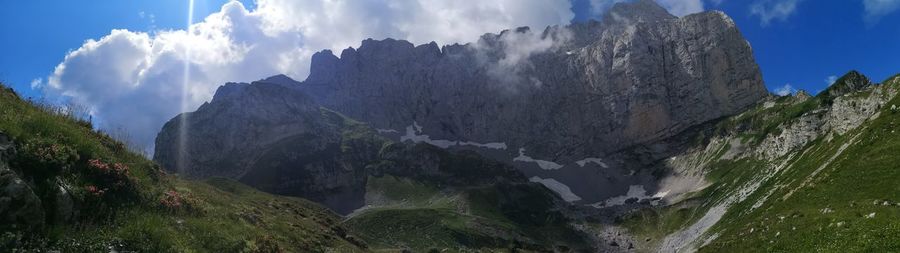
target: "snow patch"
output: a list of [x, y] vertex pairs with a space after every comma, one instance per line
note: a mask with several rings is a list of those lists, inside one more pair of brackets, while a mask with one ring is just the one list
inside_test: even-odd
[[597, 208], [616, 206], [623, 205], [630, 199], [636, 199], [636, 202], [639, 202], [643, 200], [652, 200], [651, 205], [658, 205], [659, 201], [658, 200], [663, 198], [669, 194], [669, 191], [662, 192], [658, 192], [651, 196], [647, 192], [643, 185], [630, 185], [627, 194], [615, 197], [596, 203], [590, 204], [590, 206]]
[[459, 142], [460, 147], [461, 146], [473, 146], [481, 148], [497, 149], [502, 150], [506, 150], [508, 146], [504, 143], [478, 143], [469, 141], [467, 142]]
[[585, 158], [585, 159], [577, 161], [576, 162], [580, 167], [584, 167], [585, 166], [589, 163], [594, 163], [604, 168], [609, 168], [609, 167], [606, 163], [605, 164], [601, 158]]
[[565, 201], [570, 202], [574, 202], [583, 199], [572, 192], [570, 188], [566, 185], [561, 183], [554, 179], [550, 178], [545, 179], [535, 176], [530, 178], [530, 181], [533, 182], [540, 183], [561, 196]]
[[401, 142], [410, 141], [417, 143], [422, 143], [422, 142], [446, 149], [447, 148], [457, 145], [457, 141], [439, 140], [433, 140], [427, 135], [420, 135], [421, 131], [421, 126], [420, 126], [414, 122], [414, 126], [408, 126], [406, 129], [406, 134], [401, 137]]
[[392, 129], [376, 129], [376, 130], [379, 134], [390, 133], [399, 133], [399, 131]]
[[[427, 143], [445, 149], [454, 146], [473, 146], [481, 148], [500, 149], [506, 150], [507, 146], [505, 143], [480, 143], [468, 141], [464, 142], [460, 141], [442, 140], [435, 140], [430, 138], [430, 136], [422, 134], [423, 127], [413, 121], [413, 125], [407, 126], [404, 135], [400, 137], [400, 142], [410, 141], [416, 143]], [[397, 132], [396, 130], [388, 129], [377, 129], [378, 133]]]
[[558, 170], [564, 166], [551, 161], [541, 160], [534, 159], [526, 155], [525, 154], [525, 148], [519, 148], [519, 156], [515, 157], [512, 161], [523, 162], [532, 162], [537, 164], [541, 169], [548, 170]]

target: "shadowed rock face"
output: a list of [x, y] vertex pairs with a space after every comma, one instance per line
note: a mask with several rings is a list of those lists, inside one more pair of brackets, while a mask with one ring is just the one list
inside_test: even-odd
[[[278, 76], [253, 83], [232, 83], [221, 87], [211, 102], [203, 105], [197, 111], [177, 117], [167, 123], [157, 138], [157, 149], [154, 159], [164, 167], [185, 177], [195, 179], [218, 177], [235, 179], [264, 191], [277, 194], [303, 197], [323, 204], [342, 215], [363, 207], [367, 176], [387, 174], [412, 178], [447, 186], [476, 186], [491, 185], [498, 182], [527, 182], [526, 178], [517, 170], [511, 166], [483, 158], [475, 152], [451, 152], [425, 144], [390, 143], [367, 126], [320, 107], [300, 91], [276, 83], [287, 77]], [[180, 134], [181, 124], [185, 119], [188, 132]]]
[[[212, 102], [203, 104], [196, 112], [184, 114], [174, 118], [164, 126], [157, 138], [155, 160], [168, 169], [175, 170], [188, 177], [197, 178], [216, 176], [235, 178], [243, 175], [249, 166], [259, 158], [258, 150], [275, 144], [286, 138], [300, 134], [307, 134], [325, 142], [336, 139], [337, 132], [319, 120], [320, 114], [318, 106], [302, 93], [277, 84], [259, 82], [254, 85], [233, 83], [227, 84], [217, 91]], [[186, 125], [188, 139], [184, 148], [185, 153], [181, 154], [179, 136], [182, 122], [185, 118], [189, 119]], [[181, 157], [187, 158], [179, 165]]]
[[[275, 77], [250, 84], [231, 83], [221, 87], [211, 102], [203, 105], [195, 112], [184, 114], [168, 122], [158, 136], [154, 160], [164, 167], [185, 177], [196, 179], [219, 177], [235, 179], [264, 191], [283, 195], [300, 196], [322, 203], [339, 212], [348, 212], [360, 206], [364, 192], [366, 174], [364, 168], [366, 162], [373, 160], [378, 147], [367, 147], [356, 149], [355, 143], [346, 141], [343, 135], [347, 122], [336, 114], [322, 109], [303, 93], [276, 83], [280, 77]], [[186, 140], [182, 142], [180, 131], [182, 120], [187, 120]], [[180, 147], [181, 143], [186, 143], [185, 147]]]
[[359, 49], [345, 49], [339, 58], [326, 50], [313, 56], [310, 77], [298, 87], [324, 106], [382, 129], [402, 130], [416, 121], [432, 139], [506, 143], [514, 150], [523, 146], [533, 156], [561, 162], [569, 162], [620, 150], [627, 147], [668, 137], [696, 124], [739, 112], [763, 98], [767, 94], [749, 44], [738, 31], [732, 20], [720, 12], [707, 12], [679, 18], [670, 15], [652, 1], [639, 1], [634, 3], [617, 5], [602, 23], [592, 22], [562, 27], [551, 27], [542, 32], [532, 32], [526, 28], [485, 35], [477, 43], [439, 47], [435, 43], [415, 46], [407, 42], [389, 39], [381, 41], [365, 40]]

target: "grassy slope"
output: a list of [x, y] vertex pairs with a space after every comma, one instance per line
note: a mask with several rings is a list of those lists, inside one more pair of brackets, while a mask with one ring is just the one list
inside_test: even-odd
[[[92, 130], [89, 123], [50, 113], [22, 100], [9, 89], [0, 86], [0, 131], [12, 137], [20, 147], [18, 157], [35, 157], [24, 145], [30, 143], [62, 146], [78, 155], [73, 159], [67, 159], [60, 169], [46, 171], [22, 165], [31, 163], [17, 162], [12, 166], [42, 196], [54, 192], [55, 186], [51, 183], [58, 179], [70, 190], [79, 214], [73, 222], [61, 222], [48, 218], [46, 226], [32, 231], [4, 227], [0, 244], [0, 252], [15, 249], [58, 249], [64, 252], [92, 252], [109, 250], [110, 246], [120, 249], [137, 249], [155, 252], [265, 252], [277, 251], [302, 252], [335, 249], [343, 251], [361, 251], [354, 238], [348, 235], [340, 224], [339, 217], [317, 205], [301, 199], [278, 197], [256, 191], [236, 183], [225, 180], [213, 180], [205, 182], [188, 182], [166, 175], [152, 162], [139, 155], [130, 152], [120, 143], [106, 135]], [[109, 191], [100, 197], [89, 194], [85, 187], [89, 185], [100, 185], [103, 178], [93, 175], [87, 162], [92, 159], [129, 166], [126, 188]], [[180, 205], [176, 207], [164, 207], [160, 202], [172, 190], [179, 195]], [[42, 197], [45, 211], [52, 215], [56, 207], [50, 197]]]
[[[722, 234], [717, 240], [701, 250], [707, 252], [719, 252], [725, 249], [738, 249], [751, 252], [787, 252], [810, 251], [847, 252], [892, 252], [900, 250], [900, 172], [900, 112], [891, 111], [891, 105], [900, 106], [900, 97], [894, 99], [883, 108], [879, 117], [848, 133], [828, 141], [820, 139], [808, 146], [805, 153], [792, 161], [792, 165], [779, 174], [746, 202], [733, 206], [731, 210], [746, 210], [767, 191], [773, 192], [761, 207], [752, 211], [730, 212], [715, 229]], [[853, 143], [838, 155], [838, 149], [848, 143]], [[896, 82], [885, 85], [900, 85]], [[827, 163], [834, 156], [833, 162]], [[873, 213], [874, 217], [866, 218]]]
[[[665, 236], [695, 223], [713, 207], [752, 183], [772, 174], [771, 179], [764, 181], [755, 192], [742, 201], [731, 206], [721, 220], [707, 232], [707, 236], [717, 235], [714, 240], [699, 250], [703, 252], [800, 252], [817, 251], [840, 252], [891, 252], [900, 250], [900, 171], [900, 128], [900, 113], [890, 110], [891, 104], [900, 107], [900, 98], [896, 98], [881, 109], [881, 116], [846, 134], [827, 141], [821, 137], [809, 144], [802, 150], [782, 160], [771, 162], [748, 158], [736, 161], [720, 160], [708, 166], [706, 176], [711, 185], [685, 200], [668, 207], [642, 210], [625, 218], [622, 224], [641, 238], [649, 238], [650, 242], [637, 246], [642, 251], [654, 251]], [[780, 133], [778, 126], [828, 104], [817, 97], [797, 104], [789, 96], [777, 100], [774, 107], [768, 108], [762, 106], [722, 122], [718, 126], [721, 133], [736, 135], [744, 138], [745, 143], [758, 144], [764, 136]], [[836, 156], [841, 146], [851, 141], [855, 135], [857, 141]], [[900, 87], [900, 83], [891, 77], [885, 84]], [[854, 97], [869, 95], [869, 90], [848, 95]], [[776, 173], [775, 168], [783, 162], [787, 166]], [[872, 213], [876, 213], [873, 218], [865, 218]], [[834, 156], [833, 162], [826, 164]]]

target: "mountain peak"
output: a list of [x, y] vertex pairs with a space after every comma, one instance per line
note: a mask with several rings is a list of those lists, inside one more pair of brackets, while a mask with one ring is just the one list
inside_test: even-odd
[[651, 22], [677, 18], [653, 0], [636, 0], [638, 1], [616, 3], [603, 17], [603, 22], [608, 24], [615, 23], [649, 22]]
[[862, 90], [873, 85], [869, 78], [859, 72], [855, 70], [851, 70], [846, 74], [841, 77], [830, 86], [823, 92], [819, 95], [830, 98], [834, 98], [850, 93]]
[[258, 82], [276, 84], [287, 86], [294, 86], [299, 85], [299, 82], [283, 74], [277, 74], [279, 75], [272, 76], [261, 80], [256, 82]]

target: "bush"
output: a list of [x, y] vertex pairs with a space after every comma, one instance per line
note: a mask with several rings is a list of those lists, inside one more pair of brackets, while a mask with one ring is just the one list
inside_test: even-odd
[[251, 251], [253, 253], [278, 253], [285, 252], [277, 243], [275, 239], [270, 235], [266, 235], [256, 239], [254, 242], [255, 245]]
[[47, 179], [55, 177], [61, 173], [62, 171], [71, 167], [80, 159], [75, 149], [63, 144], [59, 144], [50, 139], [42, 138], [38, 138], [30, 141], [21, 146], [21, 152], [16, 158], [15, 162], [15, 167], [22, 169], [24, 174], [31, 177], [37, 181], [43, 181]]
[[131, 176], [127, 165], [120, 163], [108, 163], [98, 159], [88, 159], [86, 169], [83, 174], [86, 184], [84, 189], [89, 196], [100, 200], [112, 198], [130, 199], [136, 192], [135, 181]]
[[192, 195], [193, 194], [178, 191], [173, 189], [165, 192], [159, 197], [159, 205], [161, 209], [173, 213], [203, 214], [202, 201]]

